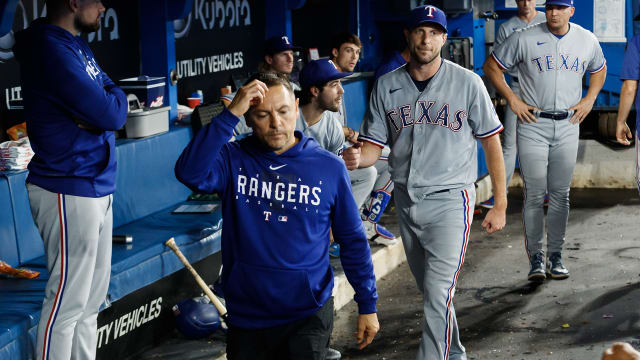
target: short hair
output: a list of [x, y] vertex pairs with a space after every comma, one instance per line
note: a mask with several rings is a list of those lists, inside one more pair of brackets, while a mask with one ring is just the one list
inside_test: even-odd
[[288, 76], [276, 72], [270, 71], [260, 71], [250, 76], [244, 85], [249, 83], [254, 80], [258, 80], [264, 83], [269, 87], [281, 85], [285, 87], [292, 95], [294, 92]]
[[336, 49], [339, 51], [341, 46], [346, 43], [351, 43], [356, 45], [357, 47], [362, 48], [362, 44], [360, 40], [357, 35], [346, 32], [336, 34], [332, 39], [331, 44], [331, 49]]
[[318, 88], [320, 92], [322, 92], [324, 88], [328, 83], [329, 82], [327, 82], [320, 84], [316, 84], [305, 86], [304, 85], [299, 93], [299, 99], [300, 105], [305, 105], [310, 103], [313, 97], [313, 95], [311, 92], [311, 87], [316, 87]]

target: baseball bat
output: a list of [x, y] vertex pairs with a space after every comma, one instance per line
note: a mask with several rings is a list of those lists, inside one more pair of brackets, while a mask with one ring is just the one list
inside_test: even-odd
[[[200, 287], [211, 301], [219, 313], [221, 318], [226, 322], [228, 317], [227, 311], [225, 307], [218, 298], [211, 290], [206, 284], [189, 262], [182, 253], [179, 248], [175, 242], [174, 238], [170, 238], [169, 240], [165, 242], [165, 245], [172, 249], [176, 255], [184, 265], [191, 273]], [[222, 327], [226, 327], [225, 323]]]

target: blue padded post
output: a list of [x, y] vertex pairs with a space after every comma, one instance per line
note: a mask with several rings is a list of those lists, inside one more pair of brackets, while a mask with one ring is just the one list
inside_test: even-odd
[[4, 36], [11, 31], [13, 23], [15, 13], [18, 2], [18, 0], [0, 0], [0, 37]]
[[173, 20], [187, 16], [193, 5], [193, 0], [140, 0], [140, 33], [141, 69], [143, 74], [151, 76], [162, 76], [167, 78], [167, 84], [165, 91], [165, 103], [171, 105], [170, 116], [171, 121], [177, 117], [177, 86], [171, 84], [170, 72], [176, 68], [175, 42]]

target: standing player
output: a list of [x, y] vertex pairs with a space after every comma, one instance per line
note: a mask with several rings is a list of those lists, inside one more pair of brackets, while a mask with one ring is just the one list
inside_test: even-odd
[[100, 16], [106, 10], [100, 1], [88, 0], [48, 0], [47, 5], [47, 17], [33, 22], [27, 30], [16, 34], [16, 44], [13, 49], [20, 66], [27, 128], [35, 155], [29, 165], [27, 187], [32, 214], [43, 240], [49, 274], [37, 335], [36, 359], [94, 359], [97, 346], [97, 315], [108, 291], [111, 263], [112, 223], [112, 194], [115, 190], [116, 166], [115, 137], [113, 131], [121, 128], [125, 123], [128, 106], [125, 94], [98, 66], [88, 45], [78, 34], [99, 30]]
[[[629, 139], [633, 139], [633, 135], [626, 122], [635, 97], [636, 109], [640, 109], [640, 96], [637, 94], [639, 90], [638, 83], [640, 79], [640, 35], [636, 35], [630, 41], [627, 47], [624, 59], [620, 78], [624, 81], [621, 88], [620, 95], [620, 102], [617, 120], [616, 137], [618, 142], [624, 145], [630, 145]], [[640, 191], [640, 147], [638, 144], [638, 137], [640, 133], [640, 111], [637, 111], [636, 118], [636, 177], [639, 193]]]
[[377, 160], [384, 145], [389, 144], [391, 151], [389, 160], [392, 178], [395, 184], [394, 197], [405, 251], [409, 265], [419, 289], [424, 295], [424, 326], [418, 359], [466, 359], [465, 350], [461, 343], [453, 304], [455, 289], [465, 255], [473, 215], [477, 174], [477, 139], [480, 139], [487, 156], [487, 164], [496, 195], [496, 206], [487, 213], [482, 225], [490, 234], [504, 228], [506, 203], [504, 166], [498, 134], [502, 127], [481, 78], [476, 74], [440, 57], [440, 51], [447, 37], [447, 24], [445, 14], [435, 6], [422, 6], [412, 10], [405, 32], [411, 56], [408, 64], [379, 78], [374, 86], [367, 115], [360, 136], [364, 142], [360, 160], [357, 147], [345, 150], [343, 156], [349, 168], [356, 166], [370, 166]]
[[377, 68], [374, 76], [374, 80], [376, 80], [381, 76], [398, 68], [406, 64], [410, 58], [410, 52], [408, 48], [406, 48], [401, 52], [394, 50], [392, 53], [386, 60], [386, 61]]
[[[366, 201], [362, 216], [367, 236], [371, 240], [379, 244], [388, 246], [393, 245], [397, 242], [396, 236], [383, 226], [378, 223], [381, 218], [386, 207], [390, 200], [393, 189], [393, 184], [388, 166], [389, 147], [385, 146], [381, 155], [374, 165], [377, 172], [374, 185], [366, 191]], [[339, 71], [344, 72], [353, 72], [359, 59], [362, 47], [361, 41], [356, 35], [348, 33], [340, 33], [333, 37], [331, 54], [332, 60]], [[342, 100], [342, 105], [338, 111], [339, 117], [346, 139], [352, 144], [356, 143], [359, 133], [347, 126], [346, 113], [346, 103]]]
[[[357, 340], [362, 349], [371, 342], [379, 327], [376, 312], [376, 287], [370, 251], [350, 189], [349, 181], [344, 162], [295, 129], [298, 112], [297, 102], [288, 80], [271, 73], [256, 75], [254, 79], [241, 88], [230, 106], [197, 133], [178, 159], [175, 170], [178, 179], [195, 191], [221, 193], [223, 217], [228, 220], [222, 230], [222, 283], [229, 314], [229, 330], [227, 336], [227, 358], [232, 359], [324, 359], [333, 323], [333, 274], [327, 254], [331, 228], [336, 242], [342, 245], [341, 260], [349, 281], [354, 288], [359, 309]], [[239, 141], [229, 142], [239, 118], [244, 113], [254, 134]]]
[[[556, 280], [569, 277], [569, 272], [562, 263], [562, 252], [569, 213], [569, 191], [578, 150], [579, 126], [591, 110], [606, 77], [606, 63], [598, 41], [594, 34], [576, 24], [568, 22], [574, 13], [573, 0], [548, 0], [545, 5], [547, 22], [538, 24], [516, 32], [494, 50], [491, 57], [485, 62], [484, 70], [493, 85], [507, 100], [509, 105], [520, 121], [517, 130], [517, 149], [525, 190], [523, 217], [525, 232], [525, 244], [531, 267], [527, 279], [542, 282], [545, 278], [545, 252], [542, 248], [544, 236], [544, 215], [543, 204], [545, 192], [549, 192], [547, 246], [549, 257], [546, 268], [546, 273]], [[518, 69], [521, 98], [506, 84], [503, 71]], [[582, 98], [582, 79], [586, 71], [591, 73], [589, 88], [586, 97]]]
[[[503, 43], [513, 32], [519, 29], [546, 21], [545, 14], [536, 10], [536, 0], [517, 0], [517, 15], [502, 24], [498, 31], [495, 42], [496, 47]], [[502, 148], [505, 165], [506, 179], [506, 186], [508, 187], [514, 172], [516, 160], [516, 137], [517, 117], [509, 107], [507, 107], [503, 123], [504, 127]], [[511, 80], [510, 87], [516, 96], [520, 97], [520, 89], [517, 69], [513, 69], [508, 72]], [[480, 205], [487, 208], [493, 207], [493, 197], [487, 201], [481, 203]]]

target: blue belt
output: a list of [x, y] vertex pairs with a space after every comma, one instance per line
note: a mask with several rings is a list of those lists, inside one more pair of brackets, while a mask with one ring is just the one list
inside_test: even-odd
[[542, 111], [534, 110], [533, 113], [538, 117], [551, 119], [556, 120], [564, 120], [568, 118], [573, 115], [574, 112], [565, 110], [566, 111]]

